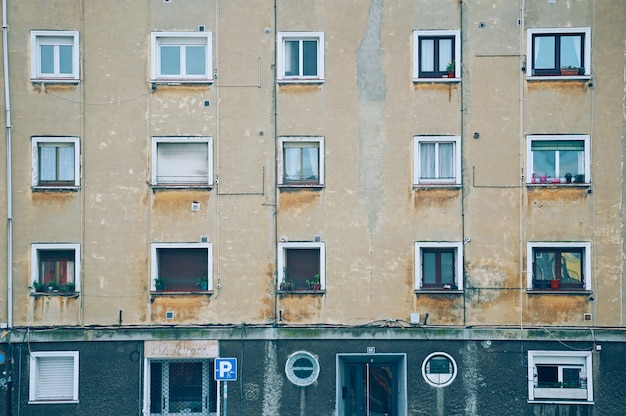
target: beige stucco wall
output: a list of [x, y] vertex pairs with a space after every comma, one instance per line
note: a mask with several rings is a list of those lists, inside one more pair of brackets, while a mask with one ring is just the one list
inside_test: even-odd
[[[8, 2], [13, 125], [14, 279], [15, 325], [117, 324], [122, 310], [123, 324], [181, 323], [265, 323], [276, 319], [280, 310], [285, 323], [359, 324], [382, 319], [408, 320], [410, 312], [428, 313], [430, 325], [623, 325], [622, 272], [623, 225], [621, 176], [623, 129], [624, 16], [614, 13], [620, 2], [526, 0], [525, 16], [520, 16], [520, 2], [501, 0], [462, 3], [456, 0], [381, 1], [277, 0], [276, 21], [273, 2], [266, 0], [78, 1]], [[516, 20], [523, 17], [525, 27], [591, 26], [593, 40], [593, 89], [585, 81], [553, 82], [527, 81], [523, 70], [526, 34]], [[526, 293], [526, 241], [591, 241], [595, 303], [585, 295], [530, 295]], [[590, 134], [592, 185], [588, 188], [527, 188], [524, 184], [526, 134]], [[150, 81], [151, 31], [196, 31], [200, 24], [213, 34], [214, 83], [207, 85], [159, 85], [153, 90]], [[152, 136], [212, 136], [217, 185], [210, 190], [153, 190], [150, 186]], [[150, 244], [154, 242], [199, 242], [204, 235], [213, 245], [213, 295], [150, 296]], [[29, 294], [30, 244], [34, 242], [70, 242], [82, 244], [82, 288], [80, 298], [34, 297]], [[34, 85], [29, 81], [30, 29], [71, 29], [81, 31], [81, 82], [77, 85]], [[81, 188], [76, 192], [32, 192], [30, 137], [40, 135], [78, 136], [81, 140]], [[275, 295], [276, 244], [283, 235], [290, 241], [310, 241], [319, 234], [326, 247], [326, 292], [321, 295]], [[465, 290], [463, 294], [414, 294], [414, 241], [464, 241]], [[320, 31], [325, 33], [325, 83], [303, 85], [274, 83], [275, 31]], [[462, 30], [462, 83], [412, 83], [412, 31], [423, 29]], [[461, 135], [463, 188], [413, 189], [413, 137], [417, 135]], [[324, 136], [326, 181], [323, 189], [288, 190], [276, 188], [276, 138], [282, 136]], [[0, 240], [0, 260], [6, 258], [6, 241]], [[585, 311], [593, 314], [593, 322], [582, 322]], [[165, 311], [175, 311], [175, 320], [165, 320]], [[200, 202], [200, 211], [191, 211], [191, 202]]]

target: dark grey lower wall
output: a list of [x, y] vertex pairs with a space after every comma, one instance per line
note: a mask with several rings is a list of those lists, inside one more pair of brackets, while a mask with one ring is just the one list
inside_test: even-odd
[[[238, 380], [228, 382], [228, 415], [258, 416], [301, 415], [322, 416], [335, 415], [337, 396], [342, 400], [341, 386], [337, 386], [338, 354], [367, 354], [369, 346], [379, 355], [404, 354], [406, 367], [406, 406], [409, 415], [455, 415], [500, 416], [505, 415], [544, 416], [621, 416], [626, 414], [626, 399], [622, 396], [626, 388], [626, 368], [622, 362], [626, 352], [626, 342], [603, 342], [599, 352], [591, 342], [516, 341], [389, 340], [372, 338], [346, 340], [322, 339], [272, 340], [247, 339], [227, 340], [219, 342], [220, 356], [238, 358]], [[0, 400], [0, 414], [28, 416], [119, 415], [141, 415], [143, 399], [143, 341], [83, 341], [79, 342], [12, 343], [12, 405], [9, 412], [5, 393]], [[527, 350], [547, 350], [570, 351], [593, 349], [593, 372], [594, 404], [528, 404]], [[29, 374], [29, 351], [56, 351], [74, 350], [80, 353], [79, 404], [28, 404]], [[295, 351], [307, 351], [319, 358], [320, 372], [317, 381], [310, 386], [300, 387], [290, 383], [285, 374], [285, 361]], [[448, 386], [439, 388], [429, 385], [422, 376], [422, 362], [432, 352], [445, 352], [453, 358], [458, 368], [456, 379]], [[6, 352], [7, 343], [0, 346]]]

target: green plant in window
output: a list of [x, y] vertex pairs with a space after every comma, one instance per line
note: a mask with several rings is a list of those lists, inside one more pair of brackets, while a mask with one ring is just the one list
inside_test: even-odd
[[43, 284], [36, 280], [32, 282], [34, 283], [29, 288], [34, 290], [36, 292], [43, 292], [45, 287]]
[[154, 279], [154, 283], [156, 291], [157, 290], [165, 290], [167, 285], [167, 279], [163, 278], [156, 278], [158, 279]]
[[203, 291], [208, 290], [208, 278], [206, 277], [201, 277], [197, 279], [195, 285], [201, 287], [199, 288]]
[[446, 70], [449, 72], [454, 72], [455, 70], [455, 62], [454, 60], [447, 64]]
[[319, 274], [315, 274], [313, 278], [314, 279], [308, 279], [304, 282], [309, 286], [310, 289], [315, 290], [320, 290], [320, 276]]

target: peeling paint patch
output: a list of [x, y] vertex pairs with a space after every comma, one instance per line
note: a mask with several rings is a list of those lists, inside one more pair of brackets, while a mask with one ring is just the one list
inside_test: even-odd
[[62, 84], [64, 83], [55, 84], [33, 84], [33, 92], [44, 93], [48, 91], [56, 93], [69, 92], [73, 92], [77, 90], [78, 86], [77, 84]]
[[415, 209], [426, 208], [450, 208], [450, 204], [453, 202], [459, 201], [461, 194], [460, 189], [435, 189], [437, 188], [422, 189], [416, 188], [413, 193], [413, 205]]
[[199, 202], [202, 210], [202, 206], [206, 210], [210, 197], [210, 193], [207, 191], [183, 190], [167, 190], [156, 192], [153, 201], [153, 209], [156, 209], [166, 211], [173, 211], [180, 212], [181, 209], [186, 210], [190, 210], [191, 204], [194, 201]]
[[300, 94], [315, 92], [321, 90], [323, 84], [280, 84], [278, 87], [279, 92], [293, 95]]
[[[201, 315], [202, 308], [208, 306], [211, 298], [206, 295], [199, 295], [185, 294], [177, 296], [156, 296], [152, 304], [151, 313], [151, 321], [157, 323], [206, 323], [207, 319]], [[174, 319], [166, 320], [166, 311], [174, 311]]]
[[589, 92], [589, 88], [587, 85], [587, 81], [573, 81], [566, 82], [560, 81], [552, 81], [530, 82], [527, 83], [528, 92], [533, 91], [552, 92], [550, 93], [558, 92], [581, 93], [585, 93]]
[[317, 190], [299, 189], [281, 189], [279, 196], [279, 206], [281, 210], [287, 209], [300, 208], [304, 205], [307, 205], [319, 201], [321, 193]]
[[319, 295], [301, 294], [286, 294], [281, 296], [279, 307], [283, 312], [283, 320], [287, 322], [305, 322], [317, 319], [319, 322], [319, 316], [320, 312], [323, 307], [323, 296]]
[[283, 377], [276, 370], [279, 366], [277, 356], [277, 349], [274, 341], [267, 341], [264, 356], [264, 368], [266, 369], [264, 375], [264, 382], [262, 412], [262, 416], [272, 416], [281, 414], [280, 411], [280, 404], [282, 401]]
[[78, 200], [78, 192], [43, 192], [32, 192], [32, 201], [36, 204], [46, 205], [51, 203], [58, 204], [65, 204], [74, 200]]

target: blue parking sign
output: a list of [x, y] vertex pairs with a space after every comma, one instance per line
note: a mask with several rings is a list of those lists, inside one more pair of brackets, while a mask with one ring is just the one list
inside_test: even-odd
[[216, 381], [237, 381], [237, 358], [216, 358], [214, 362], [214, 377]]

